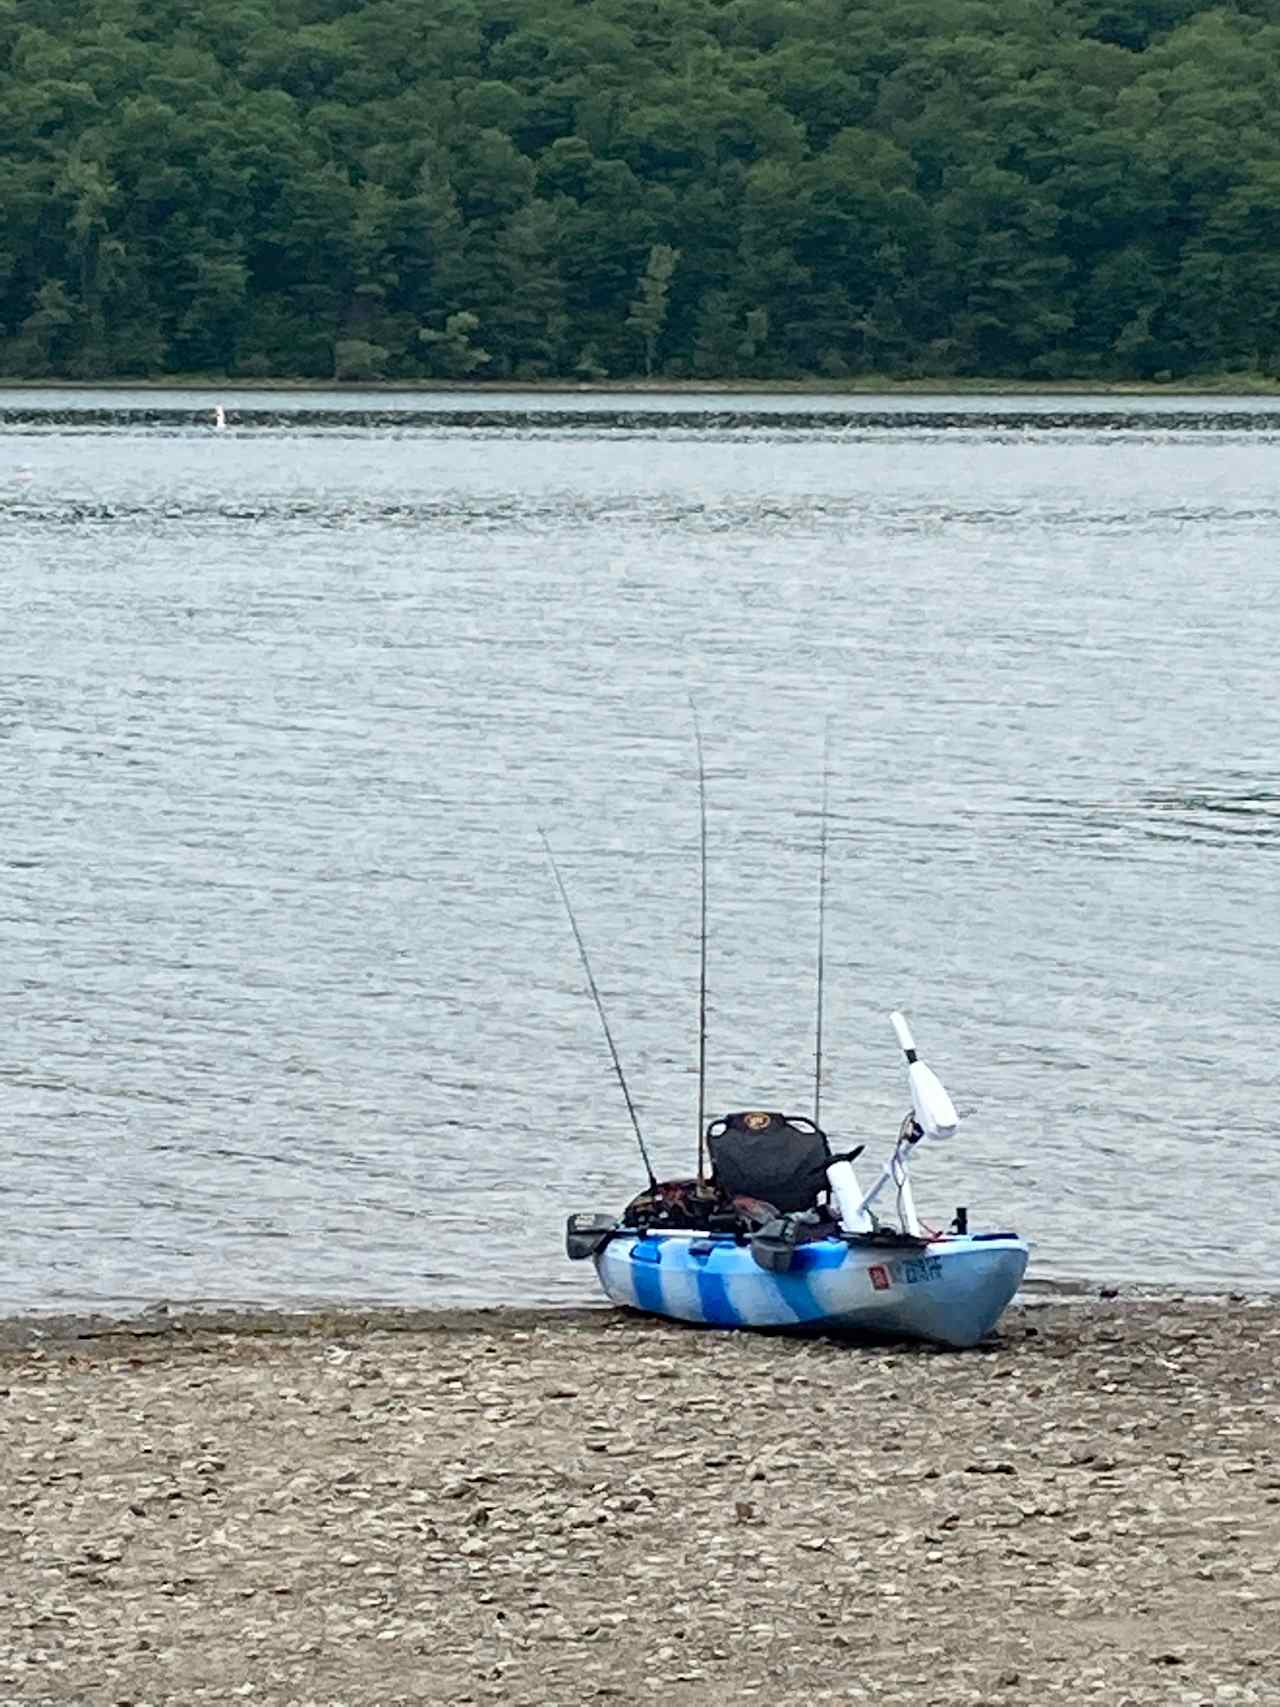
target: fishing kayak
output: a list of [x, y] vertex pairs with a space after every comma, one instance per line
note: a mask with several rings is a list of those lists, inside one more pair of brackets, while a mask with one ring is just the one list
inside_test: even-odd
[[[958, 1207], [947, 1232], [925, 1224], [916, 1212], [909, 1166], [922, 1146], [953, 1139], [961, 1120], [947, 1090], [917, 1052], [905, 1015], [895, 1008], [888, 1015], [906, 1066], [911, 1108], [875, 1181], [865, 1190], [853, 1166], [865, 1145], [836, 1151], [822, 1125], [824, 985], [830, 724], [824, 748], [820, 838], [812, 1117], [761, 1108], [728, 1113], [704, 1125], [707, 1027], [707, 798], [700, 726], [694, 709], [702, 832], [697, 1108], [697, 1172], [692, 1179], [658, 1180], [568, 890], [546, 833], [539, 834], [566, 913], [649, 1183], [618, 1216], [579, 1212], [569, 1216], [564, 1245], [570, 1260], [592, 1260], [604, 1292], [613, 1303], [676, 1320], [722, 1328], [771, 1329], [822, 1328], [843, 1333], [917, 1339], [955, 1348], [972, 1347], [988, 1336], [1015, 1295], [1028, 1263], [1028, 1245], [1014, 1233], [971, 1231], [967, 1207]], [[880, 1218], [884, 1200], [896, 1207], [896, 1225]]]

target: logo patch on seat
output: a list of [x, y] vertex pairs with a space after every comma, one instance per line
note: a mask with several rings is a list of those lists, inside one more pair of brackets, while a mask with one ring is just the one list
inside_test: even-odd
[[873, 1289], [879, 1291], [891, 1289], [892, 1281], [886, 1268], [881, 1265], [871, 1265], [868, 1269], [868, 1273]]
[[743, 1123], [750, 1131], [759, 1131], [768, 1127], [771, 1123], [772, 1115], [762, 1112], [755, 1112], [744, 1115]]

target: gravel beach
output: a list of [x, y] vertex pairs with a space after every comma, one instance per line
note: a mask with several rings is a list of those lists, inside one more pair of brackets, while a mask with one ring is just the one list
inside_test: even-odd
[[145, 1704], [248, 1701], [302, 1707], [404, 1703], [810, 1700], [878, 1703], [1280, 1703], [1280, 1456], [1276, 1452], [1280, 1302], [1119, 1299], [1020, 1305], [988, 1346], [970, 1354], [731, 1334], [659, 1324], [619, 1312], [377, 1312], [292, 1316], [159, 1313], [132, 1323], [56, 1321], [0, 1323], [0, 1702]]

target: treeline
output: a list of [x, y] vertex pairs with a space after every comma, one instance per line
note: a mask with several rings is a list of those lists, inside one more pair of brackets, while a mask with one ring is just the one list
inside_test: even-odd
[[1280, 370], [1280, 0], [1245, 0], [1215, 9], [1177, 0], [0, 0], [0, 373], [78, 378], [187, 373], [356, 379], [854, 376], [1140, 377]]

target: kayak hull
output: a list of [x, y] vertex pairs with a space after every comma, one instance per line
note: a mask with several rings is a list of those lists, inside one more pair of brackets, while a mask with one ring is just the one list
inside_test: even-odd
[[853, 1335], [915, 1339], [961, 1349], [976, 1345], [992, 1331], [1020, 1284], [1029, 1256], [1027, 1243], [1011, 1234], [949, 1236], [920, 1247], [889, 1247], [857, 1244], [831, 1237], [796, 1246], [786, 1272], [767, 1270], [755, 1261], [748, 1245], [726, 1236], [689, 1237], [671, 1233], [618, 1231], [594, 1254], [602, 1289], [613, 1302], [671, 1319], [725, 1328], [822, 1329]]

